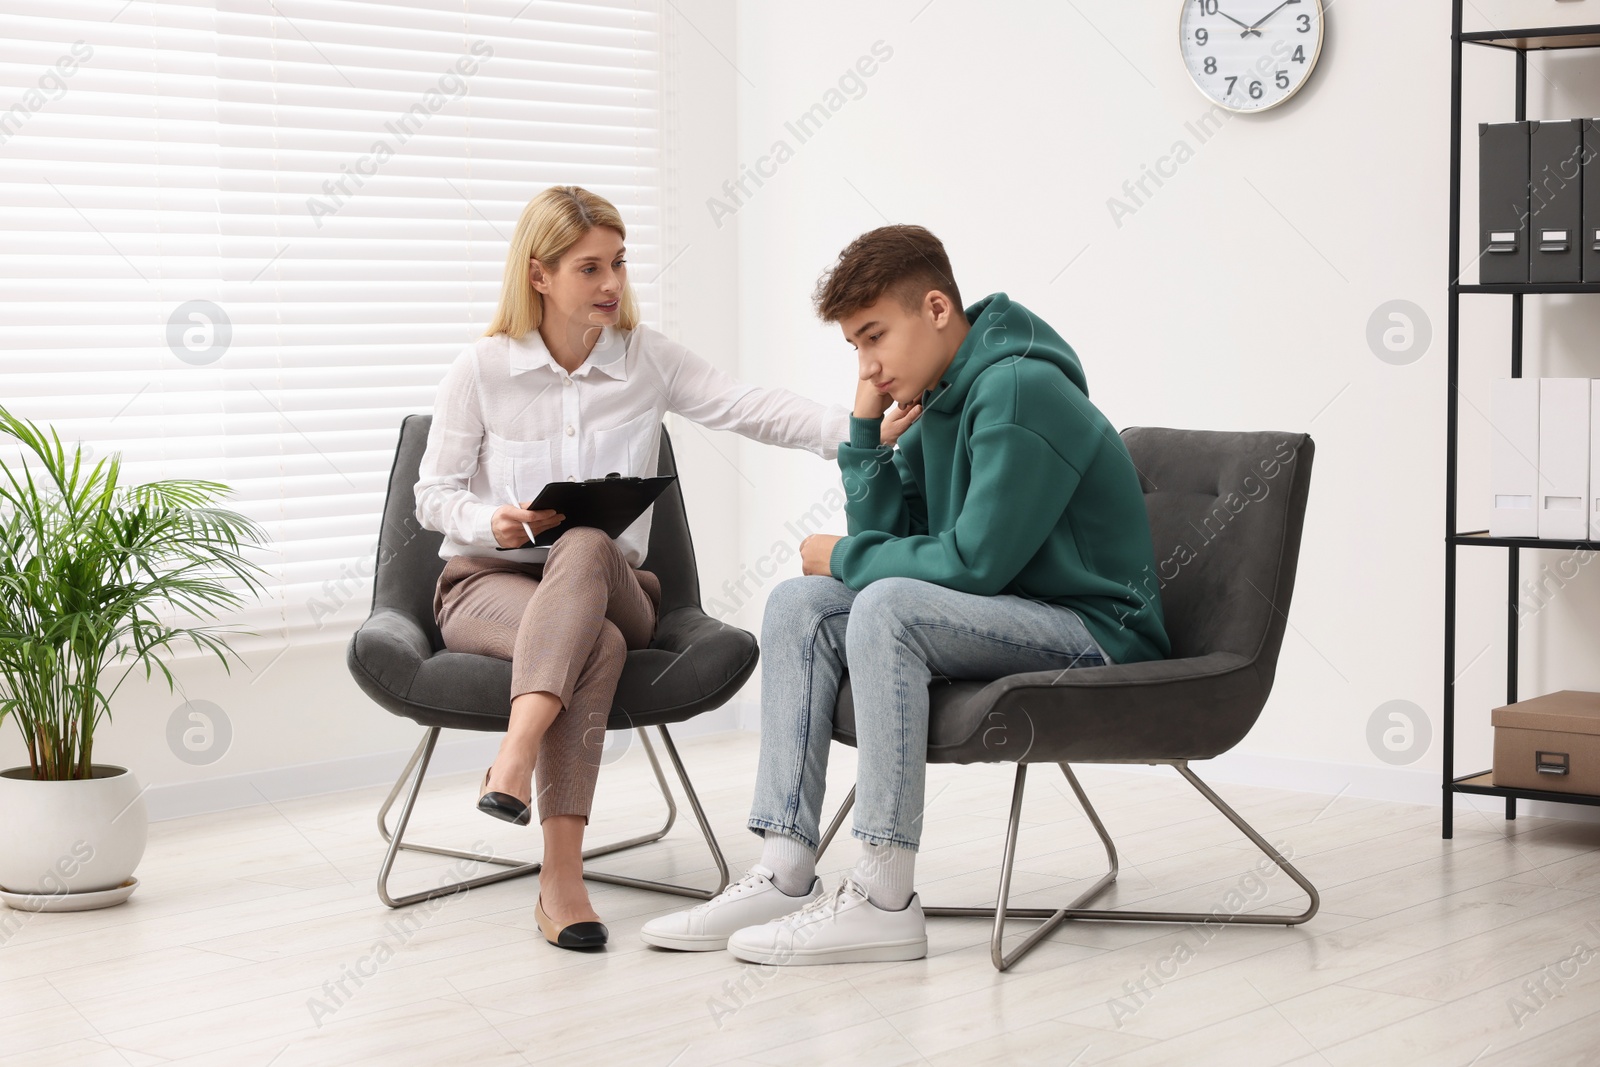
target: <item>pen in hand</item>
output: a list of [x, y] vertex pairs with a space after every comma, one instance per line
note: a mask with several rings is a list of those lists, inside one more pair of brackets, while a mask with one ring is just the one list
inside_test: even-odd
[[[515, 499], [515, 495], [503, 489], [502, 491], [509, 505], [518, 510], [523, 510], [521, 504]], [[530, 545], [534, 542], [535, 536], [529, 525], [525, 521], [521, 524], [527, 535]]]

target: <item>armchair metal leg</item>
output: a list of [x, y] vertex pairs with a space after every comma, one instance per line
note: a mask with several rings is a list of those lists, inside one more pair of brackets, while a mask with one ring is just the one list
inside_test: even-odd
[[[1119, 871], [1115, 845], [1068, 764], [1058, 764], [1107, 852], [1108, 871], [1066, 907], [1053, 909], [1007, 907], [1028, 764], [1018, 764], [1005, 842], [996, 907], [923, 907], [926, 915], [994, 918], [990, 956], [997, 970], [1005, 971], [1065, 920], [1183, 923], [1219, 923], [1293, 926], [1310, 920], [1320, 907], [1320, 896], [1311, 882], [1190, 770], [1186, 760], [1160, 761], [1171, 765], [1310, 897], [1305, 911], [1290, 915], [1256, 913], [1148, 911], [1085, 908], [1113, 884]], [[1010, 954], [1003, 952], [1004, 923], [1008, 919], [1043, 919]], [[852, 788], [819, 844], [819, 857], [834, 837], [854, 803], [855, 792]]]
[[[396, 908], [506, 880], [537, 874], [543, 865], [540, 861], [523, 862], [446, 847], [406, 842], [404, 836], [441, 729], [432, 726], [427, 731], [380, 808], [377, 817], [379, 833], [389, 845], [377, 878], [378, 897], [389, 907]], [[665, 725], [656, 728], [719, 872], [718, 886], [709, 890], [585, 869], [585, 879], [708, 899], [729, 883], [729, 869], [699, 800]], [[387, 885], [400, 850], [416, 851], [494, 864], [508, 869], [395, 897]], [[677, 809], [670, 787], [645, 728], [637, 729], [667, 808], [664, 823], [658, 830], [584, 850], [584, 860], [630, 849], [662, 839], [674, 825]], [[388, 829], [387, 816], [409, 779], [409, 783], [394, 832]]]
[[[665, 726], [657, 726], [657, 730], [706, 843], [718, 870], [718, 885], [709, 890], [585, 869], [584, 878], [593, 880], [708, 900], [728, 886], [730, 879], [728, 866], [696, 792], [693, 787], [676, 748]], [[645, 749], [663, 794], [671, 806], [671, 795], [659, 761], [642, 727], [638, 732], [645, 743]], [[668, 824], [656, 835], [611, 846], [603, 846], [604, 851], [614, 851], [660, 838], [671, 824], [670, 816]], [[583, 854], [587, 860], [591, 853], [587, 851]], [[593, 855], [604, 854], [594, 850]]]

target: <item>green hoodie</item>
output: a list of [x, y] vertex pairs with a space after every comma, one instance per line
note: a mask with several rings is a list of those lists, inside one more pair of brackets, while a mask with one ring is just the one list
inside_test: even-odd
[[923, 392], [921, 416], [898, 438], [898, 450], [881, 444], [879, 419], [850, 418], [850, 441], [841, 443], [837, 455], [844, 481], [848, 535], [837, 542], [830, 558], [830, 572], [856, 591], [885, 576], [909, 577], [980, 595], [1011, 594], [1064, 605], [1078, 613], [1113, 664], [1167, 658], [1171, 652], [1158, 593], [1153, 546], [1139, 477], [1121, 438], [1087, 396], [1086, 377], [1072, 348], [1046, 323], [998, 292], [966, 309], [970, 330], [937, 387]]

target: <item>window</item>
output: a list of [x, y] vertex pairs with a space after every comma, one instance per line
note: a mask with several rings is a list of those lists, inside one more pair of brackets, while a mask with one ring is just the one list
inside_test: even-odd
[[377, 529], [399, 424], [405, 413], [428, 410], [447, 363], [484, 329], [497, 301], [507, 243], [525, 201], [547, 184], [579, 183], [615, 201], [627, 222], [630, 269], [646, 320], [659, 321], [661, 247], [659, 14], [653, 0], [436, 4], [345, 0], [226, 0], [129, 4], [109, 23], [105, 1], [54, 0], [47, 15], [3, 15], [7, 62], [0, 63], [0, 283], [6, 292], [0, 330], [0, 403], [102, 453], [121, 450], [129, 480], [205, 476], [231, 485], [230, 505], [263, 523], [274, 542], [261, 559], [271, 575], [271, 595], [227, 622], [262, 635], [233, 642], [241, 651], [347, 638], [369, 607]]

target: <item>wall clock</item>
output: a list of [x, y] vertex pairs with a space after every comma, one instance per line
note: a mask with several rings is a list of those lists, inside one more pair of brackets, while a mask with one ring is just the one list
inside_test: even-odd
[[1319, 58], [1323, 39], [1324, 14], [1321, 0], [1183, 0], [1180, 18], [1180, 51], [1195, 86], [1214, 103], [1232, 112], [1253, 113], [1276, 107], [1294, 96], [1306, 84]]

